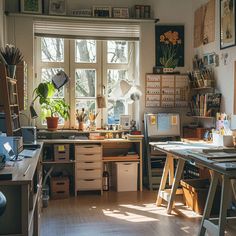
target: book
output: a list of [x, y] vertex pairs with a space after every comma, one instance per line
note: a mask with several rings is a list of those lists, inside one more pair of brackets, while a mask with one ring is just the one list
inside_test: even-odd
[[207, 93], [209, 94], [205, 94], [207, 95], [206, 102], [206, 114], [204, 115], [211, 117], [212, 117], [216, 116], [216, 113], [220, 111], [221, 97], [221, 93]]

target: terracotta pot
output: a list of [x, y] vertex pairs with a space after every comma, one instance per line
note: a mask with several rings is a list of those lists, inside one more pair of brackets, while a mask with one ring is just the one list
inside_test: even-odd
[[59, 117], [46, 117], [47, 124], [48, 130], [55, 131], [53, 130], [57, 130]]

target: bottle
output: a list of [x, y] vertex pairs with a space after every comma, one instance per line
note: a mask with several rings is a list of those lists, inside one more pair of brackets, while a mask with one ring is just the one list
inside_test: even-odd
[[104, 165], [103, 178], [103, 191], [109, 191], [109, 174], [107, 170], [107, 164]]

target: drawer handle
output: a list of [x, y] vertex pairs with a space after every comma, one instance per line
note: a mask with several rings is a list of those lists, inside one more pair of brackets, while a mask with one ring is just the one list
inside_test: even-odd
[[94, 171], [94, 169], [85, 169], [85, 171]]
[[56, 185], [64, 185], [66, 183], [62, 182], [57, 182]]
[[87, 161], [83, 163], [89, 164], [93, 163], [95, 163], [91, 161]]
[[95, 155], [91, 153], [92, 154], [85, 154], [83, 155], [90, 156]]
[[96, 180], [94, 179], [84, 179], [84, 181], [91, 181], [89, 182]]
[[85, 148], [95, 148], [92, 146], [84, 146], [86, 147], [82, 147]]

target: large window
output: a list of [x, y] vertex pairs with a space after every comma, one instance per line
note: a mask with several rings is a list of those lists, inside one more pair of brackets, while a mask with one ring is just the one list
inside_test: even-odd
[[[59, 123], [64, 126], [73, 128], [78, 126], [75, 115], [77, 109], [81, 111], [83, 107], [88, 112], [100, 112], [100, 118], [103, 118], [105, 124], [115, 124], [119, 123], [119, 118], [121, 114], [129, 114], [131, 111], [131, 107], [125, 98], [121, 93], [120, 86], [120, 81], [125, 80], [129, 82], [133, 81], [134, 49], [134, 43], [126, 41], [101, 41], [80, 39], [72, 40], [59, 38], [37, 37], [36, 40], [37, 76], [37, 83], [51, 80], [52, 76], [59, 70], [63, 70], [70, 76], [70, 83], [57, 92], [55, 99], [64, 97], [71, 107], [70, 120], [65, 123], [62, 118]], [[102, 94], [106, 96], [107, 103], [107, 107], [101, 111], [97, 107], [96, 100], [97, 96]], [[101, 121], [97, 119], [97, 124]]]

